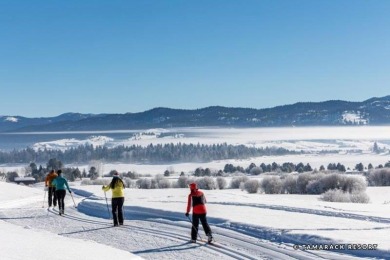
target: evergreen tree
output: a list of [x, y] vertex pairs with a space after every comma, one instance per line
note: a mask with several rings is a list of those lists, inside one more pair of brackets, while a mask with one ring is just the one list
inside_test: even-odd
[[336, 165], [336, 169], [341, 172], [346, 172], [346, 170], [345, 166], [339, 163]]
[[47, 168], [49, 171], [52, 170], [57, 170], [62, 169], [63, 165], [63, 163], [59, 160], [56, 159], [56, 158], [53, 158], [49, 159], [49, 160], [47, 164]]
[[256, 164], [255, 163], [251, 163], [247, 169], [246, 170], [247, 174], [248, 173], [250, 172], [252, 168], [256, 167]]
[[355, 169], [358, 171], [362, 172], [364, 169], [364, 165], [362, 163], [358, 163], [357, 165], [356, 163]]
[[38, 173], [38, 169], [37, 165], [33, 162], [32, 163], [31, 162], [29, 166], [31, 169], [31, 175], [34, 175]]
[[310, 172], [313, 171], [313, 170], [309, 163], [308, 163], [304, 166], [303, 170], [306, 172]]
[[92, 166], [89, 171], [88, 177], [92, 180], [93, 180], [97, 179], [99, 175], [95, 167]]
[[83, 169], [82, 176], [82, 178], [86, 178], [87, 177], [87, 173], [85, 169]]
[[374, 142], [373, 148], [372, 151], [377, 154], [381, 153], [380, 152], [380, 150], [377, 143], [378, 142]]
[[301, 162], [297, 164], [295, 168], [295, 172], [296, 171], [300, 173], [303, 172], [305, 167], [303, 163]]

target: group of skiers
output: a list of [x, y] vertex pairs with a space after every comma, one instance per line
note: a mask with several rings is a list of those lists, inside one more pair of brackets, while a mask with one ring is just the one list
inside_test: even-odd
[[[206, 198], [203, 192], [199, 190], [196, 183], [189, 184], [190, 192], [188, 196], [187, 207], [185, 215], [192, 223], [191, 234], [191, 238], [190, 242], [195, 243], [197, 239], [198, 233], [199, 222], [201, 222], [205, 233], [210, 244], [213, 240], [212, 232], [207, 220]], [[66, 189], [71, 193], [67, 180], [61, 176], [62, 171], [58, 170], [56, 173], [53, 169], [46, 177], [45, 181], [45, 185], [48, 189], [48, 204], [50, 208], [52, 204], [55, 208], [58, 200], [59, 210], [59, 215], [64, 214], [64, 200], [66, 193]], [[111, 189], [112, 193], [111, 207], [112, 209], [113, 222], [114, 226], [123, 225], [124, 223], [123, 207], [124, 203], [124, 192], [125, 186], [117, 171], [114, 171], [112, 180], [108, 186], [103, 185], [102, 189], [105, 193]], [[192, 206], [192, 222], [189, 216]]]
[[50, 208], [53, 204], [53, 206], [56, 207], [58, 201], [59, 211], [59, 215], [65, 214], [64, 213], [65, 206], [64, 199], [66, 195], [66, 189], [68, 190], [70, 194], [72, 193], [69, 187], [67, 180], [62, 176], [62, 171], [58, 169], [56, 173], [54, 170], [51, 170], [45, 179], [45, 186], [48, 192], [48, 205]]

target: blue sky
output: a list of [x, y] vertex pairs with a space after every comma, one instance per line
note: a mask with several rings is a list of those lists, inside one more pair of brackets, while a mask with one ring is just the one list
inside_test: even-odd
[[243, 0], [199, 0], [195, 1], [175, 0], [164, 1], [138, 0], [35, 1], [1, 0], [0, 5], [0, 115], [18, 115], [30, 117], [54, 116], [67, 112], [96, 113], [115, 113], [140, 112], [156, 107], [192, 109], [216, 105], [235, 107], [265, 108], [305, 101], [317, 102], [332, 99], [359, 101], [390, 94], [390, 1], [332, 0], [327, 1], [297, 0]]

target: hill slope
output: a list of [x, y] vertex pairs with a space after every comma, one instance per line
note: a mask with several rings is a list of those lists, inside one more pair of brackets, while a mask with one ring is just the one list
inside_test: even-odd
[[279, 106], [272, 108], [263, 109], [241, 108], [232, 108], [215, 106], [192, 110], [163, 108], [161, 107], [138, 113], [112, 114], [100, 114], [96, 115], [90, 114], [69, 113], [51, 118], [32, 118], [5, 116], [0, 117], [0, 131], [75, 131], [108, 130], [135, 129], [180, 127], [201, 127], [205, 126], [224, 127], [265, 127], [296, 126], [326, 126], [349, 125], [383, 125], [390, 124], [390, 96], [378, 98], [372, 98], [362, 102], [352, 102], [336, 100], [321, 102], [302, 102], [290, 105]]

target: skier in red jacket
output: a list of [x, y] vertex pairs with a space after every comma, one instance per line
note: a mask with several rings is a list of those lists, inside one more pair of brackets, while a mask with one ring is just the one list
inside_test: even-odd
[[212, 233], [209, 225], [208, 224], [206, 216], [207, 212], [205, 204], [206, 204], [206, 199], [202, 191], [198, 190], [196, 183], [192, 183], [189, 185], [191, 193], [188, 196], [187, 210], [185, 216], [189, 217], [189, 213], [192, 205], [192, 209], [193, 217], [192, 223], [191, 236], [191, 242], [196, 242], [199, 224], [199, 220], [201, 221], [204, 231], [208, 237], [208, 241], [210, 244], [213, 240]]

